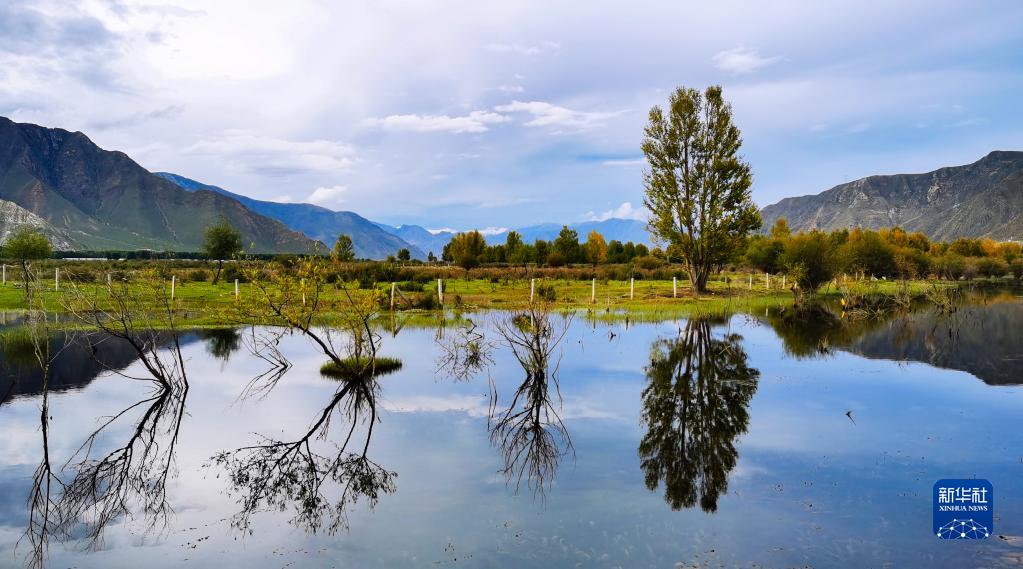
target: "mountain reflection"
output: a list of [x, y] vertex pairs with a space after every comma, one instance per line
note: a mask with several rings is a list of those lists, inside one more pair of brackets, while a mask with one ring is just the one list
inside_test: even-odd
[[1023, 382], [1023, 335], [1018, 333], [1019, 323], [1023, 321], [1023, 304], [1014, 294], [972, 292], [966, 302], [952, 310], [944, 310], [941, 306], [920, 302], [908, 309], [858, 318], [842, 313], [840, 308], [823, 302], [797, 310], [791, 307], [771, 311], [760, 319], [770, 325], [782, 341], [786, 352], [798, 358], [823, 356], [836, 349], [875, 359], [921, 362], [937, 367], [965, 371], [991, 385], [1017, 385]]
[[716, 339], [712, 333], [712, 322], [707, 319], [691, 319], [676, 338], [658, 340], [652, 345], [650, 363], [646, 370], [647, 384], [642, 393], [642, 421], [647, 430], [639, 445], [640, 462], [647, 487], [653, 492], [663, 483], [665, 501], [675, 510], [693, 507], [698, 503], [705, 512], [716, 512], [718, 497], [727, 492], [728, 476], [737, 463], [736, 438], [747, 430], [749, 421], [748, 406], [757, 388], [759, 372], [747, 365], [748, 356], [741, 346], [742, 336], [730, 333]]

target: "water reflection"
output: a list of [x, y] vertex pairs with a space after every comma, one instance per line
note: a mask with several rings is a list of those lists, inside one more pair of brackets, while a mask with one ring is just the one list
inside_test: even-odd
[[1015, 385], [1023, 383], [1023, 335], [1018, 333], [1019, 324], [1023, 319], [1023, 303], [1013, 293], [973, 291], [955, 305], [918, 302], [905, 309], [873, 313], [868, 317], [858, 317], [842, 311], [840, 306], [821, 302], [803, 307], [787, 307], [771, 310], [761, 320], [769, 324], [783, 341], [786, 352], [798, 358], [811, 358], [824, 356], [837, 349], [876, 359], [920, 362], [939, 367], [966, 371], [991, 385]]
[[650, 365], [646, 368], [647, 384], [642, 393], [642, 422], [647, 429], [639, 445], [639, 454], [647, 488], [654, 492], [663, 482], [665, 501], [675, 510], [693, 507], [698, 503], [705, 512], [716, 512], [719, 496], [727, 492], [729, 474], [737, 464], [736, 438], [746, 432], [749, 422], [748, 406], [757, 388], [759, 372], [748, 365], [748, 357], [741, 344], [741, 336], [729, 332], [717, 339], [712, 332], [712, 320], [696, 318], [687, 322], [677, 338], [656, 340], [651, 349]]
[[504, 465], [502, 471], [509, 481], [513, 481], [517, 492], [524, 480], [535, 495], [542, 497], [557, 471], [560, 460], [572, 450], [571, 437], [559, 413], [562, 403], [558, 374], [560, 359], [559, 347], [568, 329], [571, 319], [567, 318], [558, 322], [551, 316], [549, 305], [537, 303], [526, 311], [497, 321], [496, 326], [498, 334], [524, 371], [525, 377], [512, 395], [509, 403], [501, 409], [496, 388], [491, 382], [490, 438], [493, 444], [501, 450]]

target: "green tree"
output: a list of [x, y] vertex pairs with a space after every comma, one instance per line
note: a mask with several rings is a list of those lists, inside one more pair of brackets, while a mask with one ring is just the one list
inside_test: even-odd
[[207, 228], [205, 233], [203, 251], [209, 258], [217, 261], [217, 270], [213, 282], [214, 284], [218, 283], [224, 260], [232, 258], [242, 251], [242, 236], [224, 217], [217, 223]]
[[447, 248], [451, 258], [456, 264], [466, 270], [467, 276], [469, 270], [479, 265], [481, 258], [485, 254], [487, 246], [484, 237], [477, 231], [469, 231], [471, 232], [460, 233], [454, 236], [449, 243]]
[[585, 245], [586, 256], [593, 265], [601, 264], [606, 262], [608, 256], [607, 245], [603, 236], [597, 231], [593, 230], [588, 235]]
[[526, 246], [522, 239], [521, 234], [513, 230], [508, 233], [506, 237], [505, 248], [505, 254], [507, 262], [513, 264], [525, 264], [528, 259], [528, 251]]
[[353, 241], [349, 235], [345, 234], [340, 234], [337, 238], [333, 248], [333, 255], [335, 259], [341, 262], [349, 262], [355, 260], [355, 253]]
[[3, 245], [4, 255], [15, 260], [20, 264], [24, 276], [26, 297], [30, 294], [31, 274], [29, 268], [29, 261], [48, 258], [52, 255], [52, 248], [46, 237], [35, 228], [28, 226], [22, 226], [11, 235]]
[[559, 253], [563, 258], [565, 263], [568, 264], [581, 260], [581, 247], [579, 241], [578, 232], [572, 229], [567, 226], [563, 226], [553, 244], [554, 251]]
[[433, 263], [437, 261], [437, 257], [431, 250], [428, 254], [427, 259], [428, 262]]
[[731, 106], [723, 100], [720, 86], [706, 88], [704, 95], [692, 88], [680, 88], [670, 97], [667, 116], [658, 105], [651, 109], [642, 147], [650, 169], [644, 174], [645, 204], [651, 213], [649, 228], [664, 242], [678, 245], [692, 285], [697, 292], [705, 292], [708, 277], [740, 249], [749, 233], [760, 228], [761, 220], [758, 209], [752, 201], [750, 189], [752, 181], [750, 167], [738, 154], [742, 141], [739, 129], [733, 124]]
[[827, 234], [815, 230], [808, 233], [799, 233], [786, 241], [784, 251], [779, 259], [779, 263], [796, 281], [801, 289], [810, 292], [814, 292], [824, 283], [833, 279], [836, 265], [836, 256], [835, 247]]
[[406, 262], [411, 260], [411, 255], [409, 249], [405, 248], [400, 248], [397, 253], [397, 259], [400, 261]]

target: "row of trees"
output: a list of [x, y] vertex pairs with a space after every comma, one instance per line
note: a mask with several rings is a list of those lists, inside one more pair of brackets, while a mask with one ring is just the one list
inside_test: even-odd
[[918, 232], [909, 233], [898, 227], [876, 231], [858, 228], [837, 230], [831, 232], [815, 231], [792, 233], [783, 217], [775, 223], [767, 236], [755, 236], [749, 240], [741, 261], [744, 265], [767, 272], [791, 274], [803, 288], [814, 289], [841, 273], [865, 277], [910, 279], [931, 276], [954, 280], [976, 277], [1002, 277], [1011, 274], [1018, 279], [1023, 278], [1023, 246], [1013, 242], [999, 242], [989, 239], [961, 238], [948, 243], [930, 241], [926, 235]]
[[572, 264], [628, 263], [639, 257], [649, 256], [651, 252], [645, 244], [613, 240], [608, 243], [598, 231], [591, 231], [584, 242], [580, 242], [579, 233], [564, 225], [554, 241], [537, 240], [532, 244], [525, 243], [520, 233], [513, 231], [509, 232], [504, 244], [488, 245], [480, 231], [471, 231], [458, 234], [444, 247], [442, 259], [468, 269], [487, 263], [534, 264], [556, 267]]

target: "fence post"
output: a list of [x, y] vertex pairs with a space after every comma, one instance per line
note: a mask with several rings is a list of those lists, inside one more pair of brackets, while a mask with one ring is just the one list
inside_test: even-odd
[[59, 268], [55, 268], [55, 291], [59, 291]]
[[108, 272], [107, 275], [107, 282], [108, 288], [112, 286], [112, 278], [111, 273]]
[[786, 275], [783, 275], [782, 280], [782, 288], [784, 289], [786, 286]]
[[392, 311], [394, 310], [395, 300], [395, 289], [396, 285], [393, 281], [391, 284], [390, 301], [390, 310]]
[[176, 288], [176, 275], [172, 275], [171, 288], [171, 298], [172, 302], [175, 298]]
[[630, 277], [630, 300], [634, 300], [634, 277]]
[[2, 275], [3, 283], [5, 286], [6, 282], [6, 265], [4, 264], [2, 268]]
[[677, 277], [673, 276], [673, 298], [677, 298]]
[[767, 289], [769, 290], [770, 288], [770, 277], [769, 273], [765, 272], [765, 284]]
[[591, 293], [591, 303], [595, 304], [595, 298], [596, 282], [596, 278], [592, 278]]
[[234, 281], [234, 291], [236, 299], [236, 301], [239, 297], [239, 280], [236, 278]]
[[439, 301], [442, 306], [443, 306], [443, 286], [442, 279], [438, 277], [438, 291]]
[[306, 304], [305, 281], [305, 279], [302, 279], [301, 281], [302, 299], [302, 303], [304, 307]]
[[530, 302], [531, 304], [534, 300], [535, 288], [535, 278], [531, 278], [530, 281]]
[[753, 275], [751, 273], [749, 276], [749, 286], [748, 284], [749, 290], [752, 290], [753, 286], [753, 282], [752, 284], [753, 279]]

